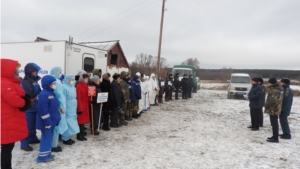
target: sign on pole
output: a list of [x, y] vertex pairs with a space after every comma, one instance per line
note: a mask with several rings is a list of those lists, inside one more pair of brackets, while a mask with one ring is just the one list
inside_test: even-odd
[[108, 93], [106, 92], [104, 93], [98, 93], [97, 102], [98, 103], [102, 103], [107, 102], [108, 98]]
[[94, 86], [88, 86], [88, 96], [96, 96], [96, 87]]
[[161, 82], [161, 86], [164, 86], [165, 84], [165, 82]]

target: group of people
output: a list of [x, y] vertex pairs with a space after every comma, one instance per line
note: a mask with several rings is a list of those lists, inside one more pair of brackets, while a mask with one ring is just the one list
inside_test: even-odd
[[[264, 86], [264, 82], [262, 78], [256, 78], [258, 77], [252, 79], [252, 88], [248, 94], [243, 97], [250, 101], [249, 106], [250, 107], [251, 125], [247, 128], [249, 128], [253, 131], [258, 131], [260, 127], [263, 127], [263, 107], [265, 107], [264, 112], [270, 115], [270, 121], [272, 128], [273, 133], [272, 137], [267, 137], [267, 142], [275, 143], [279, 143], [279, 136], [282, 139], [291, 139], [291, 135], [289, 126], [288, 121], [288, 117], [290, 114], [293, 101], [293, 93], [290, 87], [290, 80], [287, 78], [282, 78], [279, 83], [276, 78], [269, 78], [267, 86], [269, 90], [268, 93], [267, 98], [265, 101], [266, 93], [266, 87]], [[281, 127], [283, 133], [279, 135], [279, 127], [278, 120], [278, 116], [279, 116]]]
[[[138, 72], [131, 78], [129, 73], [124, 71], [119, 74], [110, 75], [109, 73], [102, 74], [101, 69], [94, 69], [91, 75], [82, 70], [76, 75], [69, 74], [64, 76], [61, 67], [53, 67], [48, 75], [41, 78], [37, 73], [42, 69], [35, 63], [30, 63], [26, 64], [24, 70], [25, 74], [24, 78], [19, 77], [19, 69], [21, 65], [16, 60], [5, 59], [1, 59], [1, 135], [1, 168], [11, 168], [11, 155], [15, 142], [20, 141], [20, 148], [25, 151], [34, 151], [30, 144], [40, 144], [39, 152], [36, 162], [46, 162], [54, 160], [55, 156], [50, 152], [61, 152], [62, 148], [59, 145], [59, 139], [63, 144], [70, 145], [76, 143], [72, 138], [75, 134], [78, 141], [86, 141], [87, 129], [86, 124], [90, 124], [91, 132], [94, 136], [100, 134], [97, 129], [101, 127], [104, 131], [109, 131], [111, 126], [115, 128], [128, 125], [128, 121], [139, 118], [141, 114], [151, 110], [151, 106], [156, 106], [163, 102], [163, 96], [165, 95], [165, 102], [172, 100], [172, 93], [175, 89], [175, 99], [179, 99], [178, 96], [179, 88], [182, 87], [182, 99], [191, 98], [191, 86], [192, 81], [185, 74], [180, 83], [179, 78], [179, 74], [176, 74], [174, 81], [171, 73], [164, 82], [162, 75], [157, 79], [155, 74], [151, 74], [150, 77]], [[97, 101], [98, 94], [103, 92], [108, 93], [108, 97], [107, 102], [101, 103]], [[96, 90], [96, 96], [88, 97], [88, 86], [94, 86]], [[41, 131], [41, 139], [37, 137], [36, 129]]]

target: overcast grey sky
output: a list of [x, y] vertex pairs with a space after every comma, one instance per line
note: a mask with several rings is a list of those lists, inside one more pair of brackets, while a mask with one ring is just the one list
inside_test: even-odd
[[[162, 52], [161, 56], [166, 58], [169, 65], [179, 64], [188, 58], [196, 56], [201, 63], [201, 68], [220, 68], [225, 67], [255, 69], [300, 69], [300, 0], [189, 0], [185, 1], [179, 0], [167, 0], [163, 36]], [[39, 0], [2, 0], [1, 11], [1, 34], [2, 42], [15, 42], [32, 41], [38, 36], [52, 40], [67, 40], [69, 35], [74, 36], [74, 42], [92, 41], [119, 40], [129, 62], [132, 62], [137, 54], [142, 53], [157, 55], [161, 9], [162, 0], [53, 0], [49, 1]]]

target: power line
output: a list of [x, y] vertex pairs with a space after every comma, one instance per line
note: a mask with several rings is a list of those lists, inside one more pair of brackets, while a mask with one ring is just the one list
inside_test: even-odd
[[79, 36], [97, 27], [100, 25], [101, 25], [106, 22], [124, 13], [134, 8], [147, 1], [149, 0], [145, 0], [141, 2], [134, 6], [129, 8], [122, 12], [104, 21], [100, 23], [95, 26], [88, 29], [74, 36], [75, 37]]
[[157, 0], [147, 6], [136, 12], [131, 15], [127, 16], [129, 17], [123, 18], [123, 20], [117, 22], [109, 26], [104, 28], [97, 32], [81, 40], [82, 41], [92, 36], [96, 35], [100, 33], [108, 28], [109, 28], [117, 24], [119, 24], [119, 23], [124, 21], [134, 15], [149, 7], [159, 1], [160, 0]]

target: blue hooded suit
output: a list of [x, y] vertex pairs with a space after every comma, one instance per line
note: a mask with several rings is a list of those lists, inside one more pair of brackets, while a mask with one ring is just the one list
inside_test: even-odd
[[21, 148], [23, 148], [28, 147], [30, 143], [37, 142], [39, 141], [36, 135], [36, 116], [37, 112], [36, 108], [38, 97], [38, 96], [41, 91], [40, 84], [39, 86], [38, 82], [41, 78], [37, 76], [32, 75], [32, 72], [36, 71], [37, 72], [41, 70], [39, 66], [34, 63], [29, 63], [25, 66], [24, 70], [25, 72], [25, 76], [21, 83], [21, 85], [23, 89], [26, 94], [30, 95], [31, 99], [33, 99], [35, 103], [32, 109], [26, 111], [26, 115], [27, 127], [29, 132], [28, 137], [22, 140], [21, 141]]
[[71, 74], [65, 77], [63, 86], [63, 90], [66, 100], [66, 107], [65, 118], [67, 123], [68, 129], [64, 132], [62, 136], [62, 140], [67, 141], [72, 137], [72, 135], [79, 133], [79, 126], [77, 120], [77, 104], [76, 93], [76, 89], [73, 85], [69, 83], [70, 80], [75, 78], [75, 76]]
[[[36, 118], [36, 128], [42, 131], [41, 140], [39, 154], [37, 158], [37, 161], [44, 160], [51, 158], [51, 144], [55, 126], [59, 123], [61, 116], [60, 118], [60, 113], [58, 109], [59, 105], [58, 99], [55, 96], [53, 89], [49, 88], [51, 84], [56, 81], [56, 79], [49, 75], [47, 75], [42, 78], [42, 84], [43, 90], [39, 95], [39, 99], [37, 105], [37, 113], [38, 111]], [[47, 126], [51, 126], [50, 129], [44, 128]]]
[[[63, 90], [63, 83], [62, 85], [60, 78], [62, 77], [59, 75], [62, 71], [62, 68], [60, 67], [55, 67], [51, 69], [50, 74], [51, 75], [55, 78], [56, 78], [56, 88], [54, 91], [54, 93], [57, 98], [59, 103], [59, 106], [60, 112], [62, 108], [63, 109], [66, 111], [66, 99]], [[52, 145], [52, 147], [57, 147], [59, 134], [63, 134], [68, 128], [65, 118], [66, 118], [66, 114], [64, 113], [63, 115], [61, 112], [61, 119], [59, 123], [55, 128]]]

